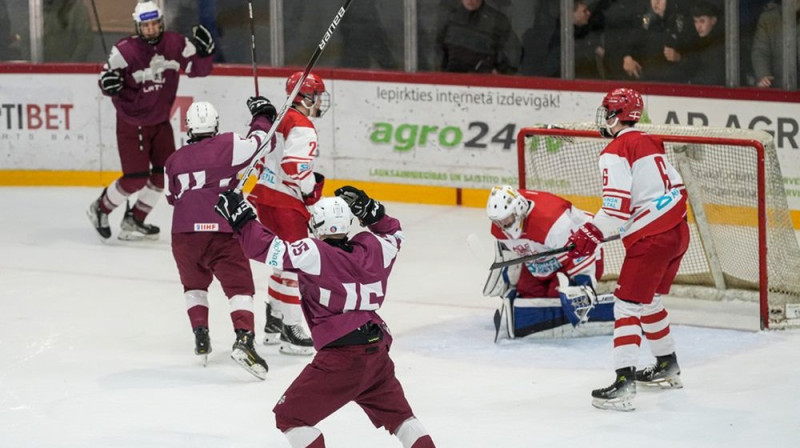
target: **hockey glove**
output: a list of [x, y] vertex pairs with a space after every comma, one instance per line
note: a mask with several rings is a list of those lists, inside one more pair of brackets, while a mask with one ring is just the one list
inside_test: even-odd
[[322, 191], [324, 184], [325, 178], [321, 173], [314, 172], [315, 182], [312, 192], [307, 195], [303, 195], [303, 201], [305, 205], [310, 206], [318, 202], [322, 195]]
[[272, 123], [275, 120], [277, 113], [276, 109], [268, 99], [262, 96], [250, 97], [247, 101], [247, 106], [252, 116], [255, 117], [261, 115], [266, 116]]
[[248, 221], [256, 219], [256, 214], [247, 202], [243, 198], [241, 194], [237, 193], [232, 190], [228, 190], [220, 194], [218, 201], [214, 208], [217, 213], [227, 221], [234, 231], [239, 232]]
[[103, 71], [100, 75], [100, 87], [106, 95], [113, 96], [117, 95], [123, 88], [123, 78], [120, 72], [113, 70], [109, 70], [107, 71]]
[[383, 205], [379, 201], [372, 199], [363, 191], [351, 186], [345, 186], [335, 190], [335, 195], [342, 197], [349, 206], [351, 211], [359, 220], [362, 226], [368, 226], [373, 224], [380, 220], [385, 214], [385, 210]]
[[571, 249], [568, 254], [572, 258], [576, 258], [588, 256], [594, 253], [597, 247], [603, 241], [603, 234], [595, 225], [590, 222], [587, 222], [572, 234], [568, 240], [567, 247], [574, 243], [574, 248]]
[[210, 31], [205, 26], [198, 24], [192, 28], [192, 36], [191, 41], [197, 49], [198, 56], [205, 57], [212, 55], [215, 50], [215, 44]]

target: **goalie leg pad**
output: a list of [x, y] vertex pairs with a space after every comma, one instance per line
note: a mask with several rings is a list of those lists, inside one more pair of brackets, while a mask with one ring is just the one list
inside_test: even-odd
[[568, 323], [568, 321], [557, 299], [541, 298], [518, 298], [513, 303], [513, 334], [518, 338], [530, 335], [539, 332], [559, 327]]
[[[507, 292], [517, 284], [520, 276], [521, 269], [521, 265], [514, 265], [501, 268], [491, 269], [483, 290], [483, 295], [487, 297], [501, 297], [505, 296]], [[495, 245], [495, 262], [505, 261], [506, 259], [513, 258], [513, 253], [503, 249], [503, 245], [498, 241]]]

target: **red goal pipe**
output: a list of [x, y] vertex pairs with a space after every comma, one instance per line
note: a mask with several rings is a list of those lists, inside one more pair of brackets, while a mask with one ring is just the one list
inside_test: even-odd
[[[768, 282], [767, 267], [767, 247], [765, 167], [765, 147], [757, 140], [708, 137], [651, 134], [666, 142], [675, 143], [716, 144], [755, 148], [757, 157], [757, 195], [758, 205], [757, 209], [758, 219], [759, 259], [759, 286], [760, 326], [762, 330], [769, 328]], [[604, 138], [597, 131], [591, 131], [560, 129], [523, 128], [517, 133], [517, 148], [519, 187], [526, 188], [525, 181], [525, 135], [533, 135], [600, 139]]]

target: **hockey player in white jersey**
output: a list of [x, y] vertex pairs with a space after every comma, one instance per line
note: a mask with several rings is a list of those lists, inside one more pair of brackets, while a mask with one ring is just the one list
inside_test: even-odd
[[[596, 281], [603, 273], [602, 250], [598, 248], [588, 256], [572, 257], [567, 253], [543, 257], [515, 265], [491, 270], [483, 291], [485, 296], [500, 296], [504, 301], [495, 315], [497, 336], [522, 337], [535, 333], [562, 335], [588, 334], [586, 322], [606, 323], [594, 325], [593, 333], [601, 332], [610, 333], [613, 319], [613, 300], [609, 295], [602, 296], [599, 304], [595, 291]], [[487, 204], [487, 214], [492, 222], [491, 233], [496, 240], [496, 261], [506, 261], [564, 247], [572, 233], [592, 218], [591, 214], [577, 208], [561, 197], [542, 191], [518, 190], [508, 185], [492, 187]], [[576, 326], [583, 326], [582, 331], [569, 331]]]
[[[689, 243], [685, 189], [680, 174], [667, 160], [663, 143], [657, 138], [633, 128], [643, 114], [643, 97], [634, 89], [620, 88], [607, 93], [597, 113], [597, 123], [603, 135], [613, 139], [601, 153], [599, 163], [603, 181], [603, 205], [592, 221], [583, 225], [569, 240], [576, 245], [570, 256], [584, 256], [592, 254], [603, 239], [624, 229], [621, 236], [626, 253], [615, 292], [613, 354], [616, 379], [610, 387], [592, 390], [593, 404], [597, 408], [628, 411], [634, 409], [632, 401], [636, 393], [636, 382], [665, 387], [682, 387], [668, 315], [659, 295], [668, 293]], [[655, 365], [637, 371], [635, 367], [643, 332], [656, 359]]]

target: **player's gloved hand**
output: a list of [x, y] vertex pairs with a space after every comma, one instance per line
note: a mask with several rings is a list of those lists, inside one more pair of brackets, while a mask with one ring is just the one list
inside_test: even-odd
[[116, 96], [123, 88], [124, 83], [122, 75], [119, 71], [113, 70], [102, 71], [99, 78], [100, 86], [104, 93], [110, 96]]
[[238, 232], [248, 221], [256, 219], [256, 215], [254, 211], [244, 199], [241, 193], [237, 193], [231, 189], [220, 194], [217, 203], [214, 208], [217, 213], [227, 221], [234, 231]]
[[371, 198], [363, 191], [351, 186], [343, 186], [335, 191], [335, 195], [341, 197], [345, 200], [354, 216], [358, 218], [362, 226], [369, 226], [380, 220], [385, 214], [385, 208], [380, 202]]
[[315, 184], [312, 192], [307, 195], [303, 195], [303, 201], [305, 205], [309, 206], [314, 204], [319, 201], [322, 195], [322, 190], [324, 186], [325, 177], [321, 173], [314, 172]]
[[275, 120], [277, 113], [276, 109], [266, 97], [260, 96], [255, 97], [250, 97], [247, 101], [247, 106], [252, 116], [255, 117], [261, 115], [265, 115], [272, 123]]
[[590, 222], [587, 222], [572, 234], [568, 240], [567, 247], [574, 243], [574, 248], [571, 249], [568, 254], [572, 258], [584, 257], [594, 253], [597, 247], [603, 241], [603, 234], [595, 225]]
[[215, 43], [210, 31], [205, 26], [198, 24], [192, 28], [192, 38], [190, 39], [196, 48], [199, 56], [204, 57], [214, 54], [215, 49]]

